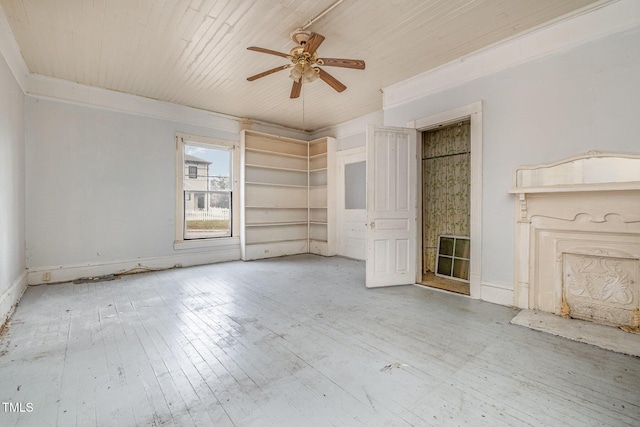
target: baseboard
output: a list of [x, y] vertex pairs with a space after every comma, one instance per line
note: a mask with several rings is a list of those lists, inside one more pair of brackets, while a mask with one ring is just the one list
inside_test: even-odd
[[24, 271], [9, 287], [5, 292], [0, 295], [0, 329], [10, 317], [27, 287], [28, 282], [27, 275], [27, 271]]
[[[28, 285], [34, 285], [52, 283], [69, 282], [80, 278], [95, 277], [114, 274], [122, 274], [149, 271], [209, 264], [237, 260], [241, 259], [239, 245], [233, 244], [223, 246], [215, 249], [202, 252], [183, 253], [169, 256], [144, 258], [103, 263], [91, 263], [79, 265], [73, 265], [49, 267], [28, 268]], [[49, 280], [43, 280], [46, 272], [50, 274]]]
[[262, 259], [292, 255], [309, 253], [309, 244], [307, 240], [298, 240], [296, 241], [286, 241], [274, 243], [266, 243], [246, 244], [244, 255], [242, 259], [246, 261]]
[[484, 301], [506, 306], [513, 306], [513, 289], [508, 285], [496, 284], [484, 282], [481, 284], [481, 288], [480, 299]]

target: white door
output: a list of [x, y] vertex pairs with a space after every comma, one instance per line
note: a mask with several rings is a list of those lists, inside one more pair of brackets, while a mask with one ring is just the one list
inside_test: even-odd
[[337, 233], [337, 254], [343, 256], [360, 260], [366, 260], [366, 166], [366, 150], [364, 146], [337, 152], [338, 175], [336, 196], [337, 200], [337, 223], [336, 227]]
[[417, 226], [417, 153], [416, 145], [417, 133], [415, 129], [395, 128], [370, 125], [367, 129], [367, 235], [366, 286], [371, 287], [411, 284], [415, 283], [416, 274]]

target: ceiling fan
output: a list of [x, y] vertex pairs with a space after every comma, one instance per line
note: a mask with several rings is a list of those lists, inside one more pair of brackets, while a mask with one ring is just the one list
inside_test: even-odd
[[254, 46], [246, 48], [250, 50], [283, 57], [291, 61], [291, 63], [271, 69], [247, 78], [247, 80], [252, 81], [282, 70], [292, 68], [289, 77], [293, 80], [290, 98], [299, 98], [303, 81], [307, 83], [315, 81], [318, 77], [338, 92], [344, 91], [346, 86], [318, 66], [331, 66], [363, 70], [366, 63], [362, 60], [333, 58], [318, 58], [317, 50], [326, 37], [319, 34], [298, 29], [291, 34], [292, 39], [297, 45], [288, 54]]

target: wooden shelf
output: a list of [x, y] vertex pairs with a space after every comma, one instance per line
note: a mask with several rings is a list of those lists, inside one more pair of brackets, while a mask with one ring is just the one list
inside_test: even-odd
[[309, 170], [310, 173], [320, 172], [327, 171], [327, 169], [325, 166], [324, 168], [320, 168]]
[[303, 169], [287, 168], [262, 165], [253, 164], [245, 163], [245, 166], [251, 168], [267, 169], [272, 170], [279, 171], [294, 172], [307, 173], [307, 170]]
[[246, 245], [254, 245], [271, 244], [289, 242], [306, 242], [309, 240], [307, 239], [286, 239], [282, 240], [271, 240], [265, 241], [251, 242], [247, 242]]
[[245, 185], [254, 185], [263, 186], [280, 187], [301, 188], [307, 188], [307, 186], [300, 185], [282, 184], [267, 183], [259, 182], [245, 182]]
[[327, 153], [320, 153], [322, 154], [311, 155], [310, 154], [309, 159], [313, 159], [322, 157], [326, 157], [327, 155]]
[[283, 222], [261, 223], [248, 223], [244, 225], [247, 227], [269, 227], [284, 226], [303, 225], [307, 225], [307, 221], [300, 221], [298, 222]]
[[253, 152], [269, 154], [276, 156], [287, 157], [303, 159], [307, 159], [307, 156], [292, 154], [266, 150], [262, 149], [252, 148], [245, 148], [245, 151], [249, 152]]
[[309, 208], [306, 206], [268, 206], [264, 205], [260, 206], [255, 205], [251, 205], [249, 206], [245, 206], [245, 209], [296, 209], [305, 210]]
[[327, 224], [327, 222], [311, 221], [309, 221], [309, 224], [314, 225], [319, 225], [326, 226]]

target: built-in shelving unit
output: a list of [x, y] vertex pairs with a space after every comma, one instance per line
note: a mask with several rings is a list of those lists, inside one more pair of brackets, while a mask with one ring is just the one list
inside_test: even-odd
[[241, 239], [242, 259], [247, 260], [310, 252], [327, 256], [335, 254], [333, 233], [335, 209], [333, 200], [335, 152], [335, 139], [324, 138], [309, 142], [246, 130], [242, 134], [242, 158]]
[[309, 143], [309, 242], [309, 252], [327, 256], [335, 254], [335, 240], [334, 235], [335, 219], [335, 204], [333, 195], [335, 187], [335, 140], [331, 138], [322, 138]]

